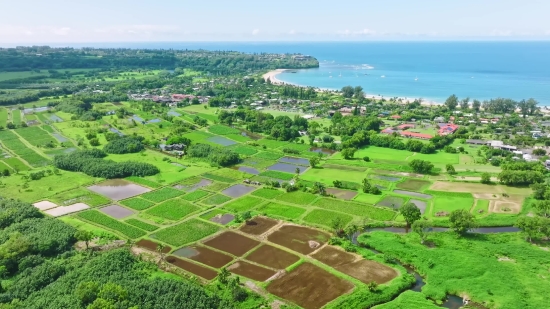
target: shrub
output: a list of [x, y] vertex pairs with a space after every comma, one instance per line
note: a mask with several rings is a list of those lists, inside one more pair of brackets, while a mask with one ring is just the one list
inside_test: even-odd
[[127, 136], [123, 136], [110, 141], [106, 144], [103, 149], [107, 153], [114, 154], [137, 153], [145, 148], [142, 142], [144, 138], [142, 137]]

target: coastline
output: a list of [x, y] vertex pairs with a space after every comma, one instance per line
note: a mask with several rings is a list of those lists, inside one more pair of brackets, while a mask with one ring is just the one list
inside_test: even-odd
[[[272, 84], [279, 85], [285, 85], [283, 84], [291, 85], [299, 87], [313, 87], [317, 89], [321, 92], [332, 92], [339, 91], [339, 89], [321, 88], [318, 87], [301, 85], [284, 81], [277, 78], [278, 75], [290, 69], [277, 69], [268, 72], [262, 75], [263, 79], [265, 80], [269, 79]], [[389, 98], [394, 98], [397, 96], [382, 96], [371, 94], [365, 93], [365, 98], [380, 100], [383, 99], [389, 100]], [[423, 99], [421, 105], [425, 106], [429, 106], [440, 105], [444, 103], [433, 101]], [[415, 98], [403, 97], [398, 96], [397, 99], [401, 101], [402, 104], [412, 103], [416, 100]]]

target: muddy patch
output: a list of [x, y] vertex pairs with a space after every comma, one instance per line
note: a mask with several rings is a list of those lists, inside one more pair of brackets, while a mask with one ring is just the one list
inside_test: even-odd
[[[157, 252], [157, 249], [159, 244], [153, 241], [145, 239], [142, 239], [135, 243], [136, 246], [146, 249], [150, 251]], [[169, 246], [165, 246], [162, 251], [164, 253], [168, 253], [173, 249]]]
[[275, 271], [265, 268], [249, 263], [243, 261], [239, 261], [234, 264], [228, 267], [229, 271], [238, 275], [257, 281], [265, 281], [275, 275], [276, 273]]
[[236, 184], [222, 191], [222, 194], [235, 198], [237, 198], [242, 196], [255, 190], [256, 188], [257, 187], [248, 186], [241, 184]]
[[347, 200], [352, 200], [358, 193], [354, 191], [338, 189], [336, 188], [327, 188], [326, 191], [329, 194], [333, 195], [337, 198]]
[[276, 220], [263, 217], [256, 217], [252, 219], [247, 221], [240, 229], [242, 232], [253, 235], [260, 235], [266, 232], [273, 227], [278, 224], [278, 221]]
[[284, 269], [293, 264], [299, 261], [299, 257], [286, 251], [280, 249], [269, 245], [263, 245], [254, 251], [246, 257], [246, 260], [254, 262], [261, 265], [276, 269]]
[[213, 270], [198, 265], [181, 259], [173, 256], [168, 256], [166, 259], [167, 262], [184, 270], [207, 280], [212, 280], [217, 276], [217, 272]]
[[190, 259], [206, 265], [210, 266], [214, 268], [220, 268], [234, 260], [231, 256], [210, 249], [203, 247], [193, 246], [191, 247], [186, 247], [176, 250], [173, 254], [179, 257]]
[[99, 212], [100, 211], [116, 219], [122, 219], [130, 216], [134, 214], [135, 212], [126, 208], [116, 205], [110, 205], [112, 206], [107, 206], [99, 209]]
[[258, 245], [259, 243], [258, 241], [230, 231], [227, 231], [203, 243], [206, 245], [224, 252], [226, 252], [239, 257], [243, 255]]
[[306, 227], [290, 225], [285, 225], [280, 228], [268, 236], [268, 240], [272, 242], [290, 249], [303, 254], [309, 254], [317, 249], [310, 246], [310, 241], [316, 242], [321, 245], [325, 244], [331, 236], [327, 233]]
[[229, 223], [235, 219], [235, 216], [231, 214], [222, 214], [224, 215], [219, 214], [209, 220], [212, 222], [214, 222], [223, 225], [225, 225]]

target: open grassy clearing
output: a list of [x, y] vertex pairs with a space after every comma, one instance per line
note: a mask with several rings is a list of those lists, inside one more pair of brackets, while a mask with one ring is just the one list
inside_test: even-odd
[[197, 241], [217, 232], [221, 228], [213, 224], [197, 219], [191, 219], [179, 224], [166, 228], [155, 233], [152, 237], [173, 246], [179, 246]]
[[284, 219], [293, 220], [297, 219], [306, 212], [306, 209], [299, 207], [282, 204], [282, 203], [271, 202], [258, 208], [257, 211], [268, 216], [280, 217]]
[[346, 225], [352, 221], [353, 217], [349, 215], [321, 209], [314, 209], [306, 215], [303, 219], [305, 222], [316, 225], [322, 225], [326, 227], [330, 227], [331, 223], [334, 219], [339, 218], [344, 225]]

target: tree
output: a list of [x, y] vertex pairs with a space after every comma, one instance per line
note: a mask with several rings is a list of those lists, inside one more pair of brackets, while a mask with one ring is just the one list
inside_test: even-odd
[[404, 216], [406, 223], [407, 221], [407, 227], [410, 227], [413, 223], [421, 218], [421, 212], [419, 208], [413, 203], [407, 203], [399, 208], [399, 210], [400, 214]]
[[99, 292], [99, 287], [98, 283], [90, 281], [91, 282], [81, 282], [76, 288], [75, 293], [76, 295], [80, 300], [83, 305], [86, 305], [93, 302], [96, 299]]
[[447, 173], [451, 175], [456, 174], [455, 168], [454, 168], [452, 164], [448, 164], [447, 163], [446, 168]]
[[314, 157], [309, 160], [310, 164], [311, 167], [314, 168], [320, 163], [320, 159], [318, 157]]
[[251, 219], [252, 217], [251, 213], [250, 211], [247, 211], [243, 212], [240, 216], [242, 220], [246, 222], [247, 221]]
[[227, 269], [226, 267], [223, 267], [218, 275], [218, 281], [223, 284], [227, 284], [228, 283], [228, 279], [231, 275], [231, 274]]
[[354, 88], [351, 86], [344, 86], [341, 91], [344, 98], [352, 98], [354, 94]]
[[11, 173], [10, 173], [9, 169], [4, 169], [2, 172], [2, 176], [7, 177], [9, 177]]
[[92, 232], [83, 230], [80, 230], [75, 233], [75, 237], [78, 241], [82, 241], [85, 242], [86, 250], [88, 250], [89, 246], [89, 242], [94, 238], [94, 234]]
[[160, 266], [161, 263], [164, 259], [164, 253], [165, 245], [159, 243], [156, 248], [156, 250], [160, 255], [160, 257], [157, 265]]
[[341, 217], [337, 216], [332, 219], [330, 225], [331, 227], [334, 231], [336, 235], [337, 235], [341, 234], [345, 225]]
[[341, 153], [344, 158], [344, 159], [349, 160], [353, 158], [356, 151], [356, 149], [354, 148], [346, 148], [342, 150]]
[[429, 231], [433, 226], [432, 222], [425, 220], [416, 220], [412, 225], [412, 231], [420, 236], [421, 240], [422, 245], [426, 239], [428, 235]]
[[533, 203], [533, 207], [538, 215], [548, 218], [550, 217], [550, 200], [540, 200], [542, 201], [537, 201]]
[[470, 98], [467, 97], [467, 98], [462, 99], [460, 102], [460, 106], [462, 110], [467, 110], [469, 108], [469, 104]]
[[367, 287], [370, 292], [376, 292], [378, 288], [378, 283], [374, 282], [376, 281], [372, 281], [368, 283]]
[[445, 103], [444, 103], [447, 108], [451, 110], [453, 110], [457, 107], [458, 103], [458, 98], [455, 94], [452, 95], [446, 99]]
[[532, 155], [543, 156], [547, 154], [546, 150], [545, 150], [541, 148], [536, 148], [538, 149], [534, 149], [532, 153], [534, 154]]
[[96, 146], [100, 146], [100, 143], [98, 138], [93, 138], [89, 140], [90, 145], [96, 147]]
[[468, 210], [462, 209], [452, 211], [449, 218], [451, 229], [455, 231], [458, 235], [463, 235], [469, 231], [477, 227], [476, 221], [474, 216]]
[[525, 216], [517, 219], [515, 225], [513, 225], [517, 227], [522, 230], [526, 237], [526, 238], [530, 243], [533, 240], [541, 239], [544, 235], [544, 230], [545, 224], [548, 224], [545, 219], [538, 217], [529, 217]]
[[321, 195], [326, 195], [326, 190], [325, 185], [319, 182], [315, 182], [314, 185], [314, 190]]
[[414, 172], [424, 174], [429, 174], [433, 168], [434, 166], [431, 162], [417, 159], [410, 161], [409, 165], [413, 170]]
[[371, 191], [372, 187], [372, 186], [368, 180], [369, 179], [365, 178], [362, 181], [362, 189], [364, 193], [369, 193]]
[[483, 184], [490, 184], [491, 182], [491, 178], [490, 174], [485, 172], [486, 173], [482, 173], [480, 182]]
[[479, 112], [481, 106], [481, 102], [478, 100], [474, 100], [472, 104], [472, 109], [473, 107], [474, 111]]

